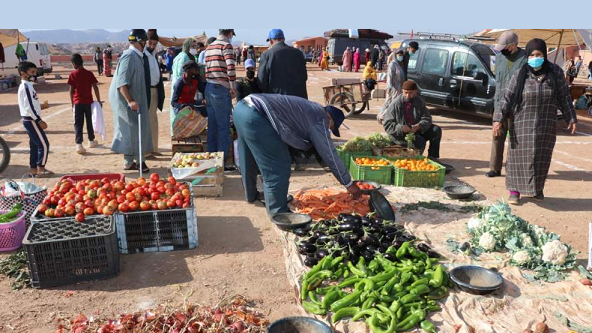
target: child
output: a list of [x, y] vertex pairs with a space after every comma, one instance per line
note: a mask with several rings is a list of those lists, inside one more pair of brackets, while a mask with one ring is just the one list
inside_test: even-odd
[[74, 117], [75, 139], [78, 154], [83, 154], [86, 152], [82, 144], [83, 140], [83, 126], [86, 117], [86, 124], [89, 143], [89, 148], [96, 147], [97, 143], [94, 141], [95, 137], [92, 122], [92, 116], [91, 105], [93, 102], [91, 88], [93, 88], [97, 101], [102, 105], [96, 79], [93, 73], [85, 69], [83, 65], [83, 60], [80, 54], [73, 54], [71, 57], [72, 64], [75, 70], [71, 73], [67, 82], [70, 87], [70, 96], [72, 105], [74, 109]]
[[189, 60], [184, 63], [182, 68], [184, 72], [183, 74], [174, 84], [173, 92], [171, 100], [171, 104], [173, 107], [174, 114], [176, 115], [187, 106], [197, 112], [197, 106], [203, 105], [203, 101], [199, 103], [196, 99], [196, 94], [198, 90], [203, 93], [205, 90], [205, 85], [199, 79], [199, 68], [197, 63], [193, 60]]
[[19, 64], [19, 71], [22, 80], [18, 90], [18, 103], [20, 112], [24, 126], [29, 136], [30, 154], [30, 173], [39, 177], [47, 176], [54, 173], [45, 169], [49, 152], [49, 142], [44, 131], [48, 126], [41, 118], [41, 107], [39, 103], [38, 97], [31, 81], [35, 80], [37, 73], [37, 68], [35, 64], [26, 61]]

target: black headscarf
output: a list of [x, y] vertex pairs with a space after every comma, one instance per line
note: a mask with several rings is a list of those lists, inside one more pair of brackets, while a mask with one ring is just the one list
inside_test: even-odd
[[527, 59], [531, 55], [533, 51], [537, 50], [542, 52], [545, 60], [543, 64], [539, 70], [535, 70], [529, 66], [527, 61], [520, 69], [518, 75], [516, 88], [515, 95], [515, 101], [514, 106], [518, 106], [521, 104], [523, 91], [528, 72], [538, 75], [547, 74], [549, 82], [553, 89], [555, 88], [555, 82], [551, 68], [551, 63], [547, 59], [547, 46], [545, 41], [541, 39], [535, 38], [528, 42], [525, 50]]

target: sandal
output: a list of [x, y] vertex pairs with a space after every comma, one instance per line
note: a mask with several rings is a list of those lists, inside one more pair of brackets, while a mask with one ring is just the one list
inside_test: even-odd
[[[140, 170], [144, 173], [146, 173], [150, 171], [148, 167], [145, 163], [146, 162], [142, 162], [141, 167], [142, 169]], [[139, 166], [137, 169], [139, 170]]]
[[137, 164], [134, 162], [130, 163], [132, 164], [125, 164], [124, 166], [124, 170], [134, 170], [138, 169]]
[[48, 177], [54, 175], [54, 172], [46, 169], [42, 172], [38, 172], [33, 176], [40, 178]]

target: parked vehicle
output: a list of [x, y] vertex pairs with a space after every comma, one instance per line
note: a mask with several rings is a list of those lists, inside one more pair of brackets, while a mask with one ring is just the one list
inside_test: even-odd
[[405, 39], [400, 46], [406, 48], [411, 41], [416, 41], [419, 45], [419, 50], [410, 58], [408, 68], [408, 79], [415, 81], [419, 86], [422, 97], [427, 104], [446, 109], [462, 111], [484, 115], [489, 117], [493, 115], [496, 85], [494, 73], [495, 59], [495, 54], [490, 46], [472, 40], [436, 39]]
[[[38, 75], [41, 76], [47, 73], [51, 73], [53, 69], [52, 66], [49, 49], [46, 43], [36, 42], [28, 42], [26, 41], [21, 43], [27, 55], [27, 61], [33, 62], [38, 68]], [[19, 60], [15, 54], [17, 44], [4, 48], [5, 57], [6, 62], [0, 66], [0, 75], [4, 75], [7, 76], [13, 74], [19, 75], [18, 68]]]
[[348, 46], [351, 47], [360, 48], [362, 57], [365, 49], [371, 49], [377, 44], [383, 49], [388, 49], [388, 45], [386, 44], [385, 40], [376, 38], [359, 38], [337, 37], [330, 37], [327, 45], [330, 56], [331, 63], [335, 64], [342, 65], [342, 60], [343, 54]]
[[10, 150], [8, 145], [4, 138], [0, 137], [0, 173], [1, 173], [8, 167], [10, 160], [11, 155], [10, 154]]

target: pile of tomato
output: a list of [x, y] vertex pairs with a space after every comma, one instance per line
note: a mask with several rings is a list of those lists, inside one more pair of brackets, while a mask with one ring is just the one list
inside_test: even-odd
[[187, 208], [191, 206], [191, 192], [187, 184], [177, 182], [173, 176], [162, 180], [157, 173], [152, 173], [149, 179], [141, 178], [126, 184], [122, 181], [105, 178], [99, 180], [95, 179], [86, 179], [76, 182], [70, 179], [63, 179], [50, 191], [38, 208], [38, 212], [50, 218], [58, 218], [72, 216], [79, 222], [83, 222], [86, 216], [98, 214], [111, 216], [116, 212], [127, 212], [171, 209], [176, 208]]
[[360, 189], [362, 190], [366, 190], [370, 191], [371, 190], [375, 190], [376, 188], [375, 186], [365, 182], [358, 182], [357, 184]]
[[423, 159], [401, 159], [394, 162], [395, 167], [408, 170], [409, 171], [434, 171], [438, 170], [438, 167], [429, 163], [428, 157]]

